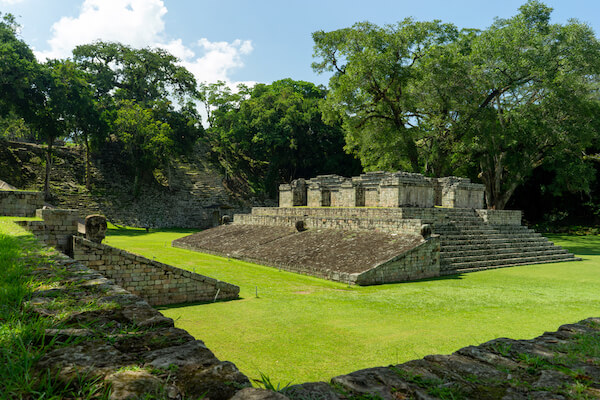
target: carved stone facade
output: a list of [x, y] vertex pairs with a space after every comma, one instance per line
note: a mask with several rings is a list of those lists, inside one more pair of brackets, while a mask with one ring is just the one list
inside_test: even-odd
[[364, 173], [357, 177], [347, 178], [336, 175], [322, 175], [308, 180], [300, 179], [294, 181], [290, 184], [284, 184], [279, 186], [279, 207], [305, 206], [312, 207], [415, 207], [426, 208], [436, 206], [441, 206], [451, 208], [463, 208], [480, 209], [484, 207], [484, 185], [472, 183], [468, 178], [449, 177], [439, 178], [428, 178], [420, 174], [399, 171], [393, 173], [377, 171]]

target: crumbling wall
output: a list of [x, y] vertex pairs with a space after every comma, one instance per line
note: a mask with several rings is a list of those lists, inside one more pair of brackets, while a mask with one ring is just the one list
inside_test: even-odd
[[37, 218], [42, 218], [44, 221], [19, 221], [16, 223], [32, 232], [36, 237], [47, 245], [54, 247], [64, 253], [71, 254], [71, 239], [73, 235], [77, 234], [79, 213], [77, 210], [61, 209], [38, 209], [35, 214]]
[[108, 277], [127, 290], [143, 298], [152, 305], [159, 305], [220, 300], [229, 300], [238, 298], [240, 288], [234, 285], [158, 262], [132, 253], [103, 244], [92, 242], [84, 238], [75, 236], [73, 240], [73, 258], [78, 261]]
[[12, 216], [31, 217], [35, 216], [36, 210], [42, 207], [44, 203], [43, 197], [43, 193], [34, 191], [1, 190], [0, 191], [0, 215], [5, 216]]

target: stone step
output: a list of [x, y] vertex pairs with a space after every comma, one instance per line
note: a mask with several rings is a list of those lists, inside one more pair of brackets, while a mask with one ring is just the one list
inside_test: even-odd
[[488, 251], [502, 251], [506, 249], [523, 248], [536, 248], [540, 247], [551, 248], [555, 246], [552, 242], [545, 240], [547, 241], [533, 242], [521, 242], [523, 241], [514, 242], [481, 243], [467, 243], [452, 245], [441, 245], [441, 254], [456, 252], [479, 251], [479, 250]]
[[559, 246], [553, 245], [550, 241], [545, 243], [534, 246], [523, 246], [513, 245], [501, 247], [497, 246], [493, 247], [487, 246], [486, 247], [472, 248], [468, 246], [464, 246], [459, 249], [452, 250], [448, 250], [444, 248], [441, 249], [441, 253], [442, 257], [474, 256], [495, 253], [512, 253], [518, 251], [525, 253], [548, 250], [551, 249], [563, 249]]
[[557, 254], [534, 256], [522, 256], [511, 258], [504, 258], [495, 260], [479, 261], [459, 262], [450, 264], [446, 264], [441, 268], [444, 270], [461, 270], [477, 268], [484, 268], [513, 265], [525, 265], [535, 263], [540, 263], [552, 261], [570, 261], [574, 259], [574, 255], [570, 253], [564, 254]]
[[538, 261], [532, 261], [524, 263], [516, 263], [501, 265], [497, 265], [484, 267], [462, 268], [450, 270], [441, 271], [440, 275], [452, 275], [464, 273], [475, 272], [493, 269], [504, 268], [508, 267], [521, 266], [540, 264], [556, 263], [561, 262], [580, 261], [583, 259], [576, 257], [565, 259], [548, 260]]
[[515, 242], [522, 241], [529, 242], [542, 241], [547, 241], [547, 239], [539, 234], [535, 235], [529, 234], [518, 234], [512, 235], [496, 234], [494, 235], [488, 235], [484, 236], [480, 235], [458, 235], [454, 236], [444, 235], [440, 236], [442, 245], [453, 245], [463, 243], [467, 244], [474, 243], [487, 243], [485, 242], [493, 243], [505, 241], [510, 242]]
[[528, 234], [537, 236], [541, 234], [535, 232], [531, 230], [515, 229], [501, 229], [503, 230], [492, 228], [470, 228], [472, 229], [456, 230], [443, 230], [433, 229], [434, 233], [444, 236], [453, 237], [451, 236], [470, 235], [496, 235], [498, 234], [507, 235]]
[[537, 257], [563, 254], [568, 254], [568, 252], [560, 247], [559, 249], [553, 248], [540, 251], [516, 251], [512, 253], [504, 253], [472, 255], [455, 256], [453, 257], [442, 256], [440, 262], [444, 264], [457, 264], [469, 262], [511, 259], [522, 257]]

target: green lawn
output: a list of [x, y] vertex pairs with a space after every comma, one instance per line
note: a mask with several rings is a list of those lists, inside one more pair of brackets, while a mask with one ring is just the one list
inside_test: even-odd
[[282, 384], [329, 379], [334, 376], [363, 368], [398, 363], [436, 353], [450, 353], [463, 346], [474, 345], [498, 337], [521, 339], [532, 338], [566, 323], [575, 322], [590, 316], [600, 316], [600, 237], [553, 236], [554, 241], [580, 254], [585, 261], [499, 269], [424, 281], [368, 287], [354, 287], [247, 263], [169, 247], [173, 239], [190, 234], [189, 230], [151, 231], [112, 228], [105, 243], [167, 263], [239, 285], [241, 289], [241, 300], [226, 302], [162, 308], [162, 313], [176, 320], [176, 324], [207, 344], [220, 359], [232, 361], [246, 374], [254, 378], [263, 373]]

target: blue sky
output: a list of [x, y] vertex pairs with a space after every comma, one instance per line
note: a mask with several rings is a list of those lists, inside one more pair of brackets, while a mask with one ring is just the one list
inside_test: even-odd
[[[329, 76], [315, 74], [311, 69], [313, 41], [310, 34], [317, 30], [332, 30], [349, 26], [356, 22], [367, 20], [380, 25], [396, 22], [410, 16], [418, 20], [440, 20], [453, 23], [460, 28], [486, 28], [497, 17], [505, 18], [514, 15], [523, 1], [507, 0], [499, 1], [477, 0], [344, 0], [212, 0], [0, 0], [0, 12], [15, 14], [22, 26], [21, 37], [34, 49], [39, 58], [52, 57], [60, 58], [68, 56], [75, 45], [98, 39], [115, 40], [138, 47], [147, 46], [165, 47], [180, 58], [200, 81], [224, 80], [233, 84], [237, 82], [270, 82], [287, 77], [326, 84]], [[600, 0], [555, 0], [544, 2], [554, 8], [553, 22], [564, 23], [570, 18], [575, 18], [590, 25], [596, 33], [600, 32]]]

